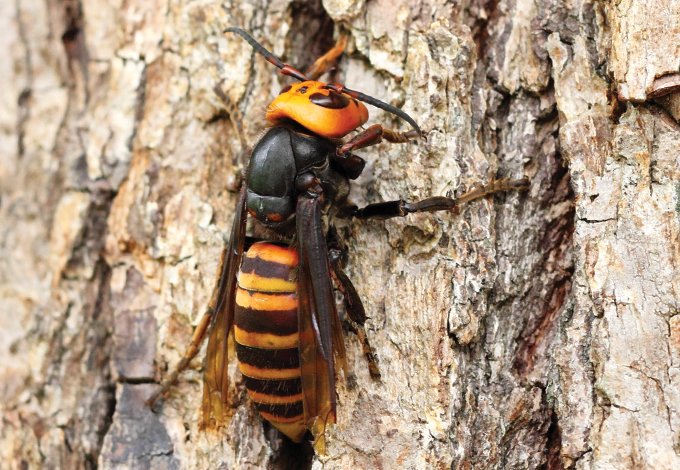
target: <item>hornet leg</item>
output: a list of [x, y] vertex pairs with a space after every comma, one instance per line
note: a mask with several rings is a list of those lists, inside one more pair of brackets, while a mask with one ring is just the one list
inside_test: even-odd
[[398, 132], [387, 129], [378, 124], [371, 126], [355, 136], [348, 142], [338, 147], [336, 154], [331, 157], [333, 164], [339, 166], [349, 179], [355, 179], [360, 175], [364, 168], [365, 162], [362, 158], [352, 153], [352, 151], [364, 148], [381, 143], [383, 139], [392, 143], [405, 143], [419, 136], [415, 130], [404, 132]]
[[331, 275], [335, 284], [337, 289], [342, 293], [346, 311], [350, 319], [349, 325], [358, 338], [361, 344], [363, 352], [367, 360], [370, 375], [374, 379], [380, 379], [380, 373], [377, 358], [374, 351], [368, 339], [364, 326], [366, 319], [366, 313], [362, 302], [353, 284], [343, 270], [343, 260], [346, 249], [340, 246], [340, 242], [333, 227], [329, 232], [329, 259], [331, 267]]
[[358, 134], [354, 136], [351, 140], [339, 147], [337, 154], [342, 155], [349, 154], [350, 152], [381, 143], [383, 139], [392, 143], [405, 143], [418, 137], [418, 133], [414, 130], [403, 132], [399, 132], [384, 128], [379, 124], [375, 124]]
[[221, 100], [234, 130], [239, 140], [241, 151], [232, 158], [232, 163], [236, 170], [231, 179], [230, 177], [226, 188], [231, 192], [237, 192], [241, 186], [243, 178], [243, 169], [252, 150], [246, 140], [243, 125], [244, 119], [242, 114], [236, 103], [223, 91], [222, 87], [223, 81], [221, 81], [212, 89]]
[[451, 211], [456, 209], [462, 204], [476, 200], [497, 192], [527, 190], [529, 182], [526, 178], [515, 180], [504, 178], [505, 179], [494, 180], [490, 183], [481, 187], [471, 190], [457, 198], [441, 197], [433, 197], [415, 202], [408, 202], [401, 200], [389, 201], [371, 204], [353, 211], [351, 216], [362, 219], [374, 218], [379, 219], [387, 219], [397, 217], [404, 217], [411, 213], [420, 212]]
[[186, 349], [181, 360], [166, 379], [162, 382], [161, 386], [147, 401], [147, 405], [152, 407], [159, 397], [167, 393], [170, 388], [176, 383], [179, 376], [189, 365], [198, 352], [206, 336], [206, 333], [214, 315], [214, 310], [208, 307], [195, 330], [193, 334], [189, 345]]
[[[219, 301], [220, 281], [221, 276], [219, 274], [209, 303], [192, 336], [191, 340], [184, 353], [182, 358], [172, 371], [162, 383], [160, 387], [147, 401], [148, 406], [153, 407], [154, 403], [162, 396], [176, 383], [179, 376], [189, 365], [199, 351], [208, 331], [216, 312], [216, 308]], [[222, 252], [218, 274], [222, 273], [228, 249], [226, 244]]]
[[344, 35], [340, 35], [335, 45], [323, 55], [317, 59], [314, 63], [306, 72], [308, 78], [315, 81], [331, 68], [337, 61], [340, 55], [343, 53], [347, 43], [348, 36], [343, 34]]

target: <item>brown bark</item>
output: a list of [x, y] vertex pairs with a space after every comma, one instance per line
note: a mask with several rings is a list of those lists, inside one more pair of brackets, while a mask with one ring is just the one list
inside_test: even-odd
[[[284, 59], [304, 67], [330, 46], [340, 31], [350, 33], [349, 49], [339, 65], [338, 81], [404, 108], [428, 134], [427, 141], [412, 145], [383, 145], [362, 151], [368, 168], [353, 189], [356, 203], [460, 192], [493, 176], [531, 177], [531, 190], [474, 203], [455, 214], [425, 214], [388, 222], [355, 221], [341, 229], [350, 246], [350, 273], [370, 315], [366, 328], [379, 357], [383, 381], [371, 381], [356, 337], [346, 335], [353, 377], [338, 384], [339, 424], [329, 431], [327, 457], [314, 457], [316, 467], [337, 468], [678, 468], [680, 449], [679, 341], [680, 239], [680, 12], [674, 0], [570, 1], [391, 1], [331, 0], [308, 2], [249, 0], [245, 2], [18, 0], [0, 3], [3, 89], [0, 93], [0, 364], [0, 458], [12, 468], [258, 468], [305, 460], [260, 424], [232, 363], [234, 416], [223, 435], [198, 432], [201, 361], [196, 360], [155, 414], [142, 404], [157, 382], [177, 362], [208, 299], [223, 239], [229, 232], [236, 197], [226, 189], [239, 165], [242, 147], [213, 88], [217, 83], [242, 110], [246, 141], [254, 143], [264, 126], [263, 108], [287, 81], [239, 39], [220, 34], [227, 25], [243, 26]], [[372, 110], [372, 121], [406, 127], [383, 113]]]

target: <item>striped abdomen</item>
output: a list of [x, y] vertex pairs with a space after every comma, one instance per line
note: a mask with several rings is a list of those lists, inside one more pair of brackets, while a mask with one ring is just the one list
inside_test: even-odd
[[298, 258], [297, 251], [293, 248], [265, 242], [259, 242], [252, 245], [244, 256], [238, 276], [234, 322], [236, 349], [240, 370], [243, 375], [248, 393], [262, 417], [294, 441], [300, 443], [306, 431], [304, 422], [299, 362], [296, 281]]

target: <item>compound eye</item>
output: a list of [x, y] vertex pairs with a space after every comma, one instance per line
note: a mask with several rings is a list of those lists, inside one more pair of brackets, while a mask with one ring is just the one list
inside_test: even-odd
[[292, 86], [293, 85], [288, 85], [281, 89], [281, 90], [279, 94], [283, 94], [291, 90]]
[[312, 94], [309, 98], [311, 102], [315, 104], [326, 108], [337, 109], [345, 108], [349, 103], [349, 98], [343, 95], [332, 90], [329, 90], [329, 94], [325, 95], [320, 93], [316, 93]]

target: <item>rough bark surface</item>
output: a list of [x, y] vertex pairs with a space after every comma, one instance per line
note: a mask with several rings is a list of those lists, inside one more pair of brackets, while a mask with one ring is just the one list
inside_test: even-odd
[[[474, 203], [455, 214], [426, 214], [388, 222], [354, 221], [341, 229], [350, 246], [350, 273], [370, 315], [366, 328], [379, 357], [383, 381], [371, 381], [356, 337], [346, 335], [352, 376], [339, 382], [339, 425], [329, 430], [328, 455], [312, 459], [314, 468], [655, 468], [680, 468], [680, 30], [680, 7], [676, 0], [538, 0], [424, 0], [226, 1], [204, 0], [18, 0], [0, 3], [0, 44], [7, 58], [0, 63], [0, 320], [0, 460], [11, 468], [280, 468], [305, 459], [258, 420], [232, 363], [234, 415], [224, 434], [202, 434], [197, 427], [201, 388], [199, 358], [154, 414], [143, 404], [157, 383], [179, 359], [207, 300], [237, 197], [226, 189], [242, 166], [242, 146], [213, 87], [218, 84], [241, 109], [246, 140], [252, 145], [264, 127], [264, 107], [287, 81], [240, 39], [220, 34], [225, 25], [243, 26], [286, 61], [305, 67], [331, 45], [339, 32], [350, 33], [349, 47], [338, 68], [337, 80], [404, 108], [427, 131], [427, 142], [400, 146], [381, 145], [362, 152], [369, 165], [353, 190], [356, 203], [457, 193], [496, 176], [531, 177], [531, 190]], [[406, 128], [392, 117], [372, 110], [372, 121]]]

